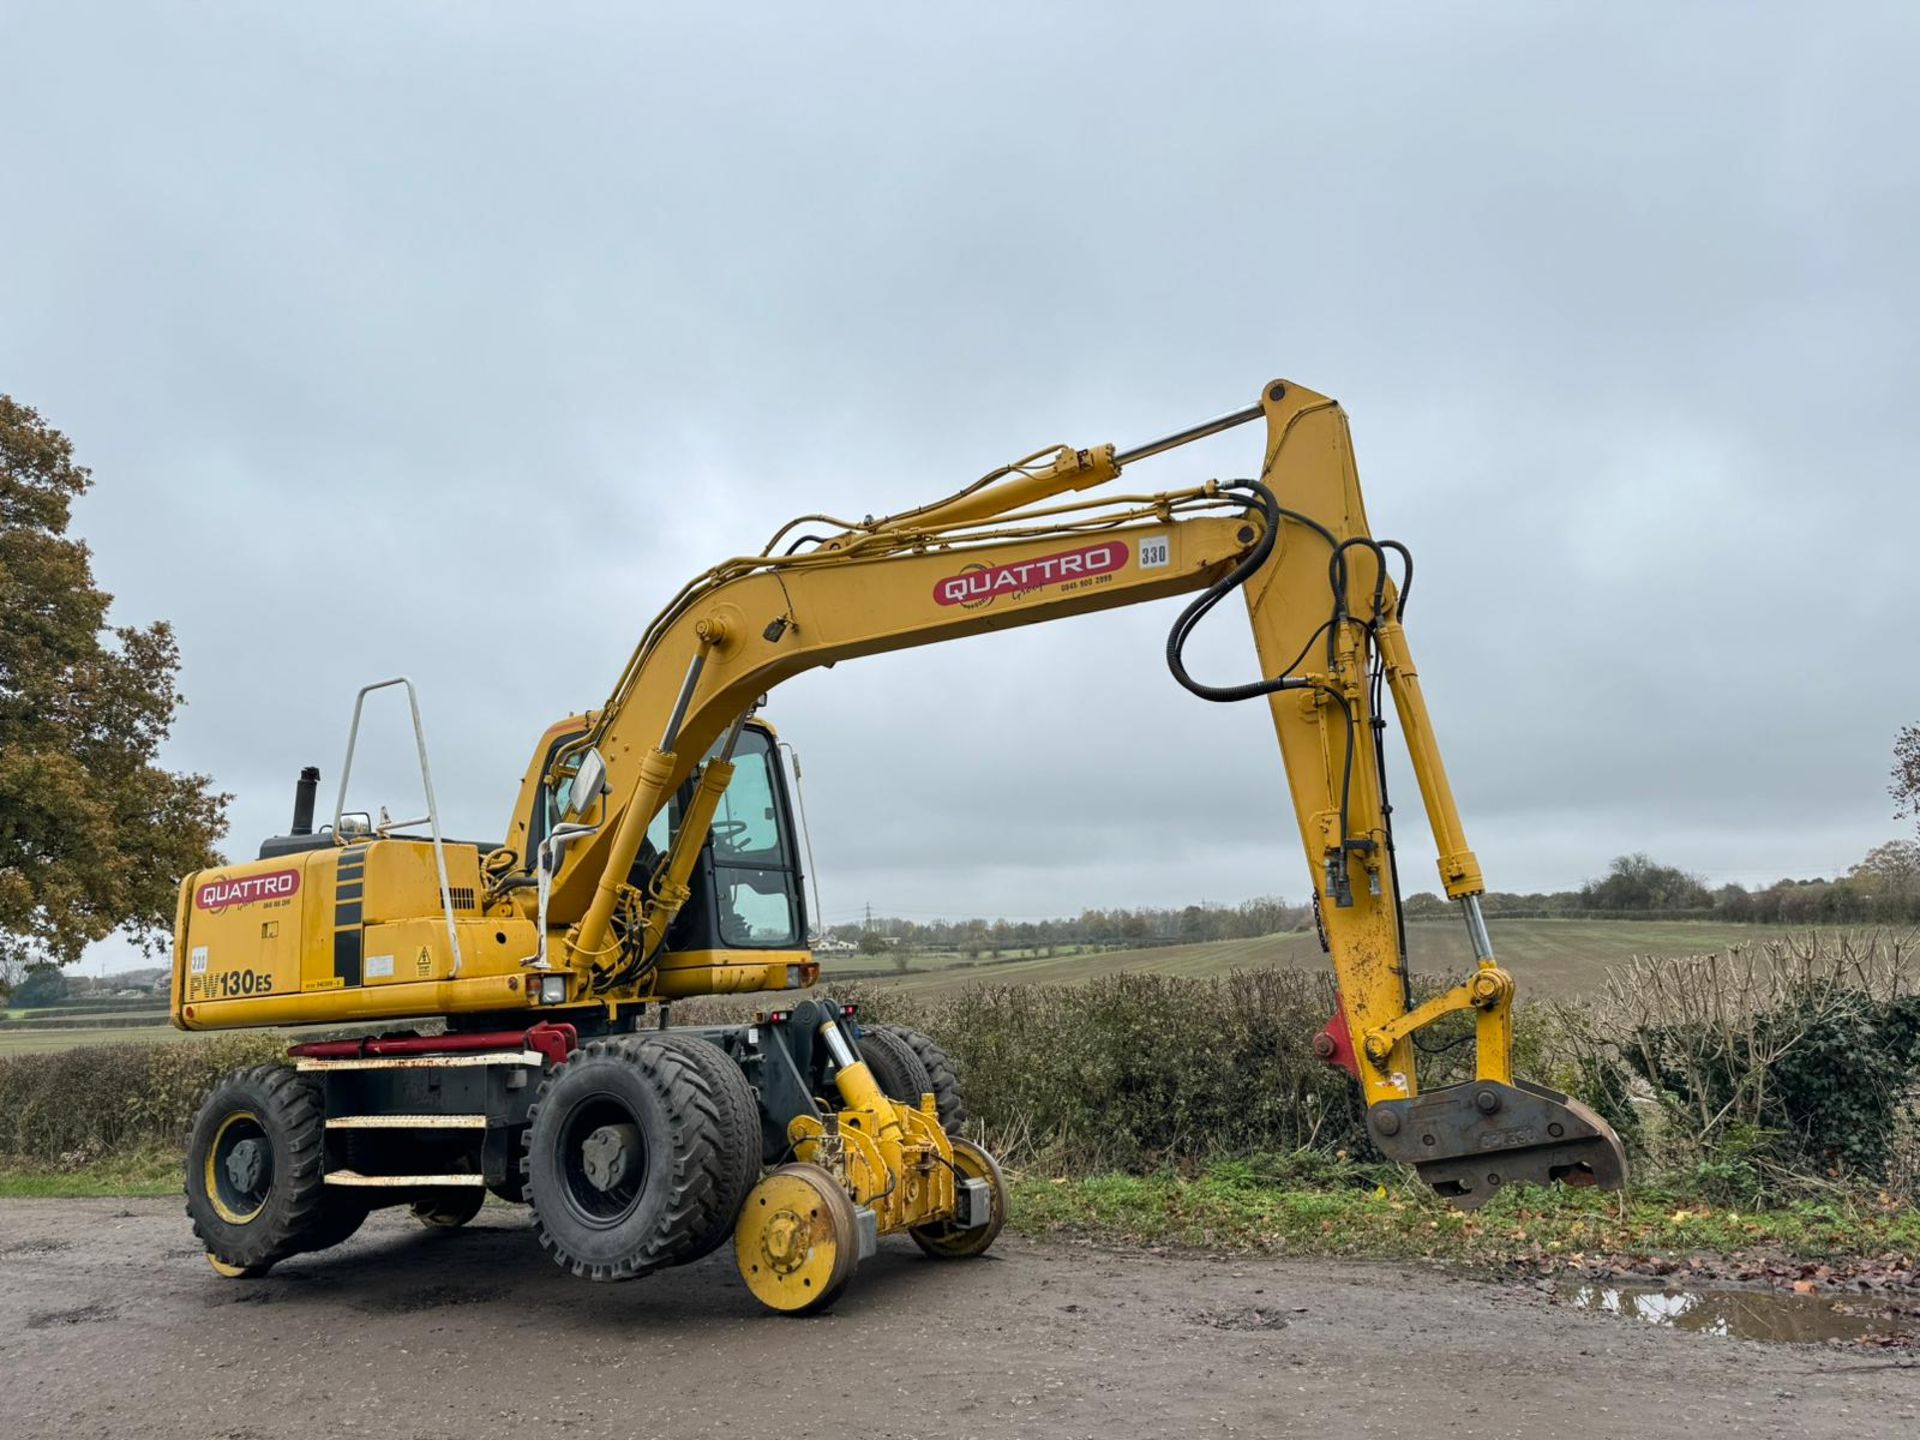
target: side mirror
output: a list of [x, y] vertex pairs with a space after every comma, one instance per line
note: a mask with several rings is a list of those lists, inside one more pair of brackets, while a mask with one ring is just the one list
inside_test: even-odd
[[556, 792], [556, 802], [561, 814], [568, 816], [584, 814], [607, 789], [606, 765], [598, 750], [590, 748], [582, 754], [574, 773]]

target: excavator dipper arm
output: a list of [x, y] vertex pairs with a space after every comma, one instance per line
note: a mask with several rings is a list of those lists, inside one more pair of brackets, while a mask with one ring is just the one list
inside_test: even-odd
[[[1123, 454], [1109, 446], [1041, 452], [931, 506], [856, 524], [813, 516], [782, 529], [762, 554], [725, 562], [690, 583], [648, 630], [609, 701], [530, 783], [566, 793], [578, 829], [548, 883], [549, 953], [591, 994], [615, 993], [644, 967], [672, 917], [689, 851], [701, 844], [711, 805], [683, 820], [675, 847], [644, 894], [633, 887], [633, 867], [652, 817], [701, 766], [726, 765], [726, 738], [770, 687], [805, 670], [850, 658], [1157, 599], [1192, 595], [1169, 635], [1167, 658], [1176, 680], [1207, 701], [1267, 700], [1277, 734], [1324, 936], [1337, 974], [1352, 1068], [1365, 1092], [1371, 1133], [1384, 1154], [1412, 1165], [1446, 1197], [1471, 1207], [1512, 1181], [1624, 1184], [1626, 1163], [1616, 1137], [1595, 1114], [1562, 1094], [1514, 1080], [1511, 1069], [1512, 979], [1495, 959], [1479, 904], [1484, 882], [1459, 820], [1401, 622], [1412, 566], [1405, 547], [1374, 539], [1366, 521], [1345, 415], [1333, 400], [1282, 380], [1267, 386], [1258, 405]], [[1474, 973], [1447, 992], [1416, 1006], [1409, 987], [1383, 747], [1385, 696], [1390, 693], [1436, 841], [1443, 889], [1460, 904], [1476, 958]], [[1260, 476], [1156, 494], [1060, 500], [1111, 483], [1127, 463], [1259, 418], [1268, 436]], [[1258, 678], [1229, 686], [1206, 683], [1189, 674], [1182, 651], [1193, 628], [1236, 589], [1244, 595], [1260, 665]], [[1413, 1035], [1457, 1010], [1474, 1015], [1477, 1058], [1472, 1082], [1421, 1093]], [[831, 531], [776, 545], [806, 523]]]

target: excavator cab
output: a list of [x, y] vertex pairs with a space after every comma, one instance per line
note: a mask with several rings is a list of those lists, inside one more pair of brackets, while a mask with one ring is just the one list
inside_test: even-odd
[[[652, 997], [663, 1000], [701, 994], [805, 987], [818, 978], [808, 941], [811, 920], [806, 907], [795, 802], [798, 787], [791, 783], [774, 727], [754, 717], [712, 745], [696, 771], [672, 793], [650, 821], [625, 879], [633, 894], [654, 896], [673, 884], [667, 872], [685, 823], [702, 823], [701, 778], [724, 753], [731, 775], [718, 797], [683, 882], [685, 888], [656, 952], [646, 962]], [[523, 821], [526, 853], [539, 856], [544, 842], [591, 802], [575, 801], [580, 779], [566, 771], [565, 752], [587, 731], [587, 717], [573, 717], [550, 729], [530, 768]], [[630, 953], [640, 940], [621, 934], [621, 949]], [[556, 766], [561, 756], [558, 784], [543, 783]]]
[[[689, 883], [691, 894], [667, 932], [667, 954], [737, 950], [794, 950], [806, 948], [809, 927], [789, 777], [772, 727], [756, 720], [744, 727], [732, 754], [734, 773], [721, 798]], [[695, 794], [695, 781], [688, 780], [653, 819], [629, 883], [642, 884], [669, 851]]]

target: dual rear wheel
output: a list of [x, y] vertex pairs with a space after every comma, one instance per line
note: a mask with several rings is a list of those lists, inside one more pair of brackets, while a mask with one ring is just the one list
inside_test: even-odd
[[[190, 1132], [185, 1169], [186, 1210], [215, 1270], [224, 1277], [257, 1278], [281, 1260], [334, 1247], [356, 1234], [374, 1207], [368, 1192], [326, 1184], [324, 1169], [326, 1133], [323, 1097], [316, 1083], [287, 1066], [270, 1064], [239, 1071], [223, 1079], [204, 1099]], [[429, 1228], [455, 1228], [475, 1218], [485, 1198], [483, 1188], [462, 1186], [413, 1192], [410, 1213]]]
[[549, 1075], [531, 1112], [524, 1172], [536, 1237], [560, 1265], [596, 1281], [629, 1279], [705, 1256], [725, 1239], [760, 1170], [761, 1139], [757, 1101], [737, 1065], [718, 1047], [698, 1037], [658, 1033], [589, 1042]]

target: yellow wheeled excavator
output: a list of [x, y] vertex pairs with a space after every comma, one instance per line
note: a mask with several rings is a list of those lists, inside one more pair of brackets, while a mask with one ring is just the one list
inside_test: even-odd
[[[564, 1267], [594, 1279], [624, 1279], [701, 1257], [731, 1239], [743, 1282], [768, 1307], [797, 1314], [829, 1305], [884, 1234], [906, 1233], [930, 1256], [959, 1259], [986, 1251], [1007, 1216], [1007, 1190], [992, 1156], [959, 1132], [964, 1105], [952, 1063], [931, 1036], [861, 1023], [855, 1009], [819, 995], [766, 1005], [747, 1025], [671, 1026], [670, 1002], [701, 994], [813, 990], [816, 984], [787, 774], [760, 705], [781, 680], [847, 659], [1183, 595], [1166, 647], [1173, 678], [1204, 701], [1267, 701], [1342, 1005], [1316, 1048], [1359, 1080], [1374, 1144], [1465, 1207], [1514, 1182], [1625, 1183], [1620, 1142], [1586, 1106], [1511, 1074], [1512, 978], [1497, 962], [1481, 912], [1482, 875], [1459, 820], [1401, 623], [1413, 574], [1408, 550], [1369, 531], [1342, 409], [1324, 395], [1278, 380], [1250, 407], [1132, 449], [1054, 447], [997, 470], [943, 500], [876, 520], [809, 515], [783, 526], [760, 553], [724, 561], [688, 583], [649, 626], [604, 707], [559, 722], [539, 742], [502, 841], [472, 844], [442, 835], [417, 698], [405, 679], [367, 687], [357, 699], [331, 825], [314, 825], [318, 771], [301, 773], [291, 834], [266, 841], [258, 859], [186, 876], [179, 897], [171, 1014], [179, 1027], [367, 1026], [366, 1035], [292, 1045], [287, 1063], [238, 1072], [212, 1091], [194, 1123], [186, 1166], [187, 1209], [217, 1271], [238, 1277], [344, 1240], [376, 1206], [407, 1204], [426, 1225], [464, 1224], [489, 1192], [529, 1205], [536, 1237]], [[1441, 885], [1461, 909], [1477, 964], [1458, 985], [1418, 1005], [1411, 999], [1383, 757], [1389, 694], [1438, 845]], [[383, 685], [406, 690], [427, 813], [401, 822], [345, 810], [363, 704]], [[1160, 453], [1247, 423], [1265, 422], [1259, 475], [1149, 493], [1110, 493], [1122, 472]], [[1183, 652], [1195, 625], [1235, 591], [1245, 598], [1260, 678], [1221, 686], [1191, 676]], [[1422, 1091], [1413, 1036], [1442, 1017], [1465, 1011], [1476, 1027], [1473, 1080]], [[428, 1035], [395, 1024], [424, 1016], [443, 1022]]]

